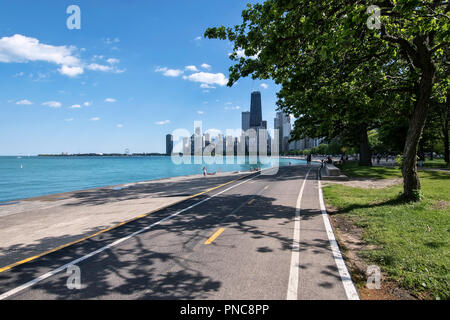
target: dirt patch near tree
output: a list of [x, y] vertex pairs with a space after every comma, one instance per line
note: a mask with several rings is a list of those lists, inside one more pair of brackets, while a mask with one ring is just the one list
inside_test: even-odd
[[362, 240], [363, 230], [357, 227], [354, 222], [349, 219], [339, 215], [337, 210], [333, 208], [327, 208], [334, 231], [350, 271], [353, 279], [357, 287], [362, 300], [416, 300], [417, 298], [413, 296], [406, 290], [398, 286], [395, 282], [386, 280], [386, 275], [382, 273], [381, 280], [381, 289], [369, 289], [366, 285], [368, 276], [365, 272], [370, 264], [361, 257], [361, 252], [363, 251], [376, 249], [376, 247], [369, 245]]
[[403, 178], [387, 179], [381, 179], [359, 178], [352, 178], [347, 181], [343, 181], [323, 180], [321, 185], [325, 186], [335, 184], [339, 184], [350, 187], [363, 188], [367, 189], [376, 188], [376, 189], [388, 187], [400, 184], [403, 182]]

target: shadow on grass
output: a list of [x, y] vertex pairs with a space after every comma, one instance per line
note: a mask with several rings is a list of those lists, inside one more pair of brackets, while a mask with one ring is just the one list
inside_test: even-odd
[[396, 178], [401, 177], [401, 173], [399, 169], [394, 167], [372, 166], [359, 166], [359, 164], [354, 162], [350, 162], [338, 166], [342, 172], [346, 175], [350, 177], [360, 178], [379, 179]]
[[401, 194], [400, 194], [394, 198], [390, 199], [389, 200], [377, 203], [361, 204], [353, 204], [340, 208], [333, 212], [329, 212], [330, 216], [331, 215], [343, 214], [348, 213], [354, 210], [380, 207], [391, 206], [404, 205], [412, 202], [410, 201], [405, 200]]

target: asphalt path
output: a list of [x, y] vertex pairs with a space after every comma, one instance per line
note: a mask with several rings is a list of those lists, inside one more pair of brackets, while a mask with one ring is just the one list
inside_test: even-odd
[[317, 167], [291, 166], [281, 168], [276, 175], [265, 175], [255, 174], [202, 195], [174, 205], [72, 246], [60, 250], [0, 273], [0, 299], [222, 299], [339, 299], [358, 298], [353, 286], [345, 276], [345, 269], [339, 267], [339, 256], [333, 248], [320, 204]]

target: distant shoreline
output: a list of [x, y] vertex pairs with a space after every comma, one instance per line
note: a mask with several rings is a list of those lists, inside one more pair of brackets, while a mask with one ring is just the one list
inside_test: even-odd
[[87, 153], [85, 154], [38, 154], [37, 157], [133, 157], [154, 156], [168, 156], [166, 157], [170, 156], [166, 154], [154, 153], [144, 153], [132, 154], [100, 153], [101, 154], [93, 153]]

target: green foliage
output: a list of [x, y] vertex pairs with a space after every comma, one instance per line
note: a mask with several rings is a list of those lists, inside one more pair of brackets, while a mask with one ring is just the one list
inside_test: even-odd
[[397, 155], [396, 160], [397, 166], [400, 168], [404, 167], [403, 166], [403, 156], [401, 155]]
[[[421, 202], [407, 203], [398, 200], [398, 195], [402, 189], [401, 185], [380, 189], [351, 188], [338, 185], [324, 187], [324, 195], [326, 203], [338, 209], [337, 214], [342, 215], [363, 229], [363, 240], [373, 246], [362, 253], [364, 258], [371, 264], [378, 264], [387, 275], [388, 279], [396, 281], [403, 287], [416, 294], [425, 293], [436, 299], [450, 299], [450, 238], [448, 233], [450, 229], [450, 195], [448, 188], [450, 181], [450, 173], [432, 171], [420, 172], [423, 195], [425, 199]], [[371, 170], [377, 171], [380, 167], [372, 167]]]
[[352, 162], [347, 162], [338, 166], [344, 174], [350, 177], [372, 179], [389, 179], [400, 178], [402, 175], [400, 168], [376, 166], [372, 167], [364, 166], [359, 166], [358, 163]]
[[[448, 91], [448, 46], [450, 42], [448, 3], [428, 0], [385, 1], [381, 3], [381, 28], [370, 30], [367, 25], [369, 15], [366, 10], [374, 1], [319, 0], [315, 1], [299, 0], [268, 0], [251, 5], [242, 12], [242, 24], [231, 27], [208, 28], [205, 33], [207, 38], [229, 39], [235, 47], [230, 57], [235, 63], [230, 69], [229, 86], [233, 85], [239, 78], [250, 76], [255, 79], [272, 79], [281, 86], [277, 104], [280, 109], [296, 117], [293, 138], [308, 136], [325, 137], [328, 141], [339, 136], [345, 146], [356, 147], [360, 142], [365, 143], [361, 128], [371, 129], [378, 128], [380, 142], [385, 142], [381, 129], [394, 128], [405, 120], [414, 119], [417, 123], [404, 135], [391, 136], [395, 143], [387, 149], [397, 152], [402, 151], [405, 137], [411, 140], [407, 152], [416, 152], [418, 142], [417, 133], [421, 134], [427, 113], [430, 96], [437, 96], [440, 102]], [[243, 49], [245, 57], [237, 56]]]

